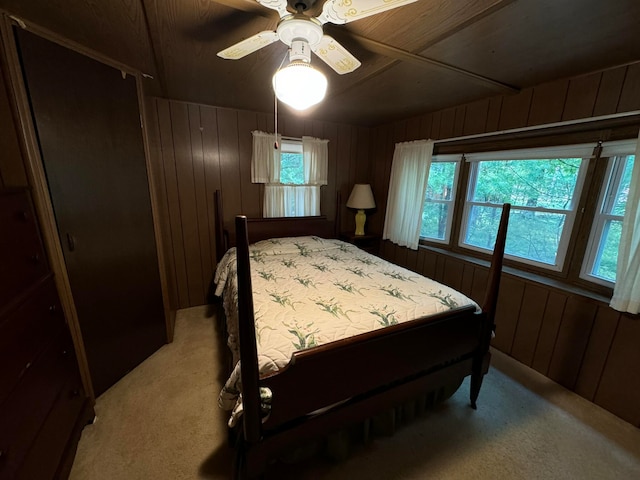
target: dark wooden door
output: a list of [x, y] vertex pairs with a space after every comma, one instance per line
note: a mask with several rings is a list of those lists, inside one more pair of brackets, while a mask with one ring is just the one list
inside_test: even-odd
[[23, 69], [61, 242], [96, 395], [100, 394], [166, 342], [166, 334], [159, 274], [135, 78], [131, 76], [23, 30], [16, 30]]

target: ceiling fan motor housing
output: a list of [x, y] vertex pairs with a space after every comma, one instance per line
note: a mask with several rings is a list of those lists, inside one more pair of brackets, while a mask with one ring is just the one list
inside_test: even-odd
[[316, 0], [288, 0], [288, 3], [290, 7], [299, 12], [300, 11], [305, 11], [312, 7], [316, 2]]
[[316, 19], [301, 15], [296, 14], [284, 18], [278, 25], [276, 31], [281, 41], [288, 46], [293, 47], [292, 43], [295, 41], [305, 41], [311, 49], [318, 45], [323, 36], [323, 32], [322, 25]]

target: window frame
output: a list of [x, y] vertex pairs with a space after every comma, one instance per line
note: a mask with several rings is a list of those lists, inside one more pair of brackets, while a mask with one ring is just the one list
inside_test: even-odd
[[624, 215], [616, 215], [611, 212], [616, 201], [618, 191], [624, 175], [629, 157], [634, 156], [634, 153], [622, 153], [618, 152], [610, 154], [605, 153], [607, 164], [604, 176], [600, 185], [598, 198], [594, 215], [590, 228], [589, 236], [580, 270], [579, 277], [584, 280], [611, 288], [615, 287], [615, 282], [593, 274], [596, 261], [599, 257], [604, 245], [602, 240], [606, 224], [611, 221], [623, 221]]
[[[444, 239], [440, 239], [432, 237], [419, 236], [419, 241], [433, 243], [443, 245], [449, 245], [452, 237], [454, 222], [456, 201], [461, 180], [461, 167], [463, 160], [463, 155], [459, 154], [453, 155], [433, 155], [429, 169], [433, 163], [455, 163], [454, 176], [453, 175], [451, 198], [450, 200], [428, 200], [426, 197], [427, 193], [425, 191], [425, 197], [422, 202], [422, 213], [424, 213], [424, 205], [427, 203], [435, 203], [446, 204], [449, 206], [445, 230]], [[429, 177], [427, 177], [427, 190], [428, 186]], [[422, 221], [421, 228], [422, 230]]]
[[[555, 258], [555, 263], [551, 264], [505, 253], [504, 257], [517, 264], [530, 266], [545, 271], [560, 273], [566, 270], [569, 254], [569, 247], [572, 239], [582, 197], [584, 193], [589, 162], [592, 155], [589, 150], [593, 151], [595, 144], [548, 147], [537, 149], [522, 149], [504, 150], [497, 152], [489, 152], [466, 156], [469, 164], [467, 186], [460, 218], [457, 246], [465, 250], [469, 250], [489, 254], [491, 250], [465, 243], [471, 210], [475, 206], [494, 208], [501, 208], [501, 204], [497, 204], [489, 202], [480, 202], [472, 200], [477, 185], [479, 164], [484, 161], [535, 160], [571, 158], [581, 158], [581, 161], [571, 202], [570, 208], [566, 210], [542, 207], [534, 207], [512, 204], [511, 215], [518, 211], [527, 211], [551, 213], [564, 215], [564, 223]], [[575, 150], [578, 154], [567, 154]]]

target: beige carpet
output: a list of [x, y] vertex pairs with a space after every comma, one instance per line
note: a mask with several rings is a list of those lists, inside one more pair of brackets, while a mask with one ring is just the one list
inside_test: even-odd
[[[492, 371], [486, 376], [476, 412], [469, 408], [467, 380], [449, 401], [409, 424], [400, 426], [394, 436], [378, 438], [356, 449], [345, 462], [336, 463], [320, 458], [292, 465], [273, 465], [266, 478], [322, 479], [640, 479], [640, 430], [559, 386], [528, 368], [501, 354], [495, 353]], [[96, 405], [97, 421], [84, 429], [71, 474], [71, 480], [202, 479], [225, 479], [231, 476], [232, 452], [226, 446], [225, 414], [217, 408], [216, 397], [222, 381], [221, 350], [214, 319], [204, 306], [178, 312], [174, 342], [163, 347], [99, 398]]]

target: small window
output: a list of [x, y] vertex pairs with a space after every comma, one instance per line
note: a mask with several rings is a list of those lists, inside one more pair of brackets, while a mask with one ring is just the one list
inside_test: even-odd
[[288, 139], [281, 141], [281, 160], [280, 183], [287, 185], [300, 185], [304, 184], [304, 172], [302, 146], [301, 140], [299, 141]]
[[622, 228], [622, 223], [626, 207], [635, 157], [634, 155], [623, 155], [610, 158], [605, 178], [605, 182], [602, 188], [588, 244], [581, 274], [582, 278], [604, 285], [613, 287], [616, 280], [617, 260]]
[[[587, 163], [583, 158], [590, 156], [591, 147], [559, 148], [555, 158], [553, 149], [540, 149], [529, 152], [525, 151], [501, 152], [493, 160], [489, 154], [478, 155], [483, 159], [471, 162], [469, 189], [465, 208], [460, 243], [464, 247], [485, 251], [492, 251], [503, 202], [512, 204], [508, 236], [505, 249], [506, 256], [530, 264], [557, 271], [562, 270]], [[566, 153], [581, 153], [580, 157]], [[515, 159], [509, 159], [511, 153]]]
[[453, 160], [447, 159], [439, 160], [435, 156], [431, 163], [428, 176], [427, 187], [423, 207], [420, 237], [426, 240], [442, 243], [449, 243], [453, 214], [453, 203], [455, 198], [457, 181], [459, 170], [460, 160]]

